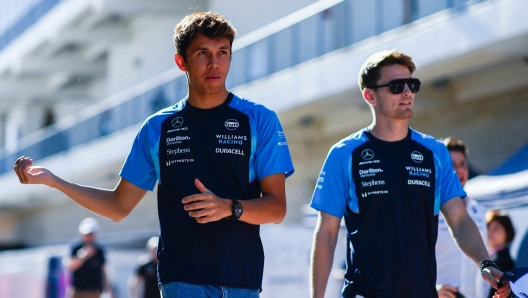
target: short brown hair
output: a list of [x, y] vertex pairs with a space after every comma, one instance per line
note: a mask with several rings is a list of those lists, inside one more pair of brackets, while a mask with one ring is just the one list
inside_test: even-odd
[[515, 230], [513, 226], [512, 222], [510, 218], [506, 213], [502, 212], [499, 212], [492, 215], [491, 219], [487, 222], [487, 226], [489, 227], [490, 223], [494, 221], [496, 221], [501, 225], [502, 225], [505, 230], [506, 236], [506, 244], [513, 242], [513, 241], [515, 237]]
[[186, 59], [186, 52], [197, 33], [200, 33], [209, 38], [215, 39], [222, 38], [227, 38], [230, 42], [231, 47], [235, 37], [236, 31], [229, 21], [228, 21], [222, 16], [218, 14], [210, 12], [196, 12], [188, 15], [175, 26], [173, 37], [177, 53], [182, 56], [185, 61]]
[[411, 74], [416, 70], [416, 66], [411, 57], [403, 53], [393, 49], [394, 50], [386, 50], [375, 53], [368, 58], [363, 65], [359, 73], [358, 80], [359, 86], [361, 90], [376, 85], [381, 76], [380, 69], [385, 66], [396, 65], [401, 65], [406, 66], [410, 70]]
[[466, 157], [469, 152], [467, 145], [464, 142], [453, 137], [449, 137], [443, 140], [444, 144], [450, 152], [452, 151], [459, 152], [465, 155]]

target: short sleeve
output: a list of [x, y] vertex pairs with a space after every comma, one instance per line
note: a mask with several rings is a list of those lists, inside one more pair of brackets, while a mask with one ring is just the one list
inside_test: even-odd
[[295, 172], [289, 151], [288, 144], [283, 130], [275, 113], [269, 110], [268, 113], [263, 114], [258, 121], [256, 146], [255, 153], [255, 163], [256, 175], [259, 180], [269, 175], [283, 173], [288, 177]]
[[457, 175], [452, 165], [451, 157], [446, 147], [442, 145], [440, 147], [438, 160], [439, 159], [440, 168], [438, 173], [437, 182], [439, 184], [440, 206], [441, 206], [448, 201], [453, 198], [458, 197], [465, 198], [466, 194], [462, 187]]
[[[153, 191], [157, 178], [155, 164], [152, 158], [151, 150], [156, 149], [151, 147], [149, 142], [148, 119], [143, 125], [137, 135], [130, 151], [120, 172], [120, 176], [135, 185], [146, 190]], [[159, 136], [157, 141], [159, 145]]]
[[347, 165], [350, 165], [351, 161], [351, 154], [346, 154], [344, 150], [340, 150], [338, 147], [334, 146], [330, 151], [321, 170], [312, 198], [310, 206], [319, 211], [323, 211], [339, 218], [340, 218], [345, 214], [350, 184], [349, 173]]

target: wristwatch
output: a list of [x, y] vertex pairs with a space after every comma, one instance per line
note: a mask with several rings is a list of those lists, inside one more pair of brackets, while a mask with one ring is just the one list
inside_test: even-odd
[[232, 198], [231, 197], [232, 203], [232, 215], [235, 220], [237, 220], [242, 216], [243, 212], [243, 207], [236, 199]]
[[481, 274], [485, 267], [493, 267], [497, 269], [499, 269], [499, 268], [494, 261], [488, 260], [484, 260], [486, 261], [482, 261], [479, 266], [479, 267]]

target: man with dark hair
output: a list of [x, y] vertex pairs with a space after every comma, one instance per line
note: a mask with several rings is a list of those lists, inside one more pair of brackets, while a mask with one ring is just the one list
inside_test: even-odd
[[122, 179], [114, 190], [105, 190], [82, 186], [60, 179], [46, 169], [34, 166], [30, 158], [20, 157], [13, 166], [22, 183], [40, 183], [59, 189], [81, 205], [101, 215], [118, 222], [128, 215], [148, 190], [152, 190], [158, 181], [158, 210], [160, 234], [158, 249], [158, 277], [162, 297], [258, 297], [262, 282], [264, 256], [258, 225], [266, 223], [281, 223], [286, 212], [285, 178], [293, 173], [293, 167], [284, 133], [275, 113], [263, 106], [238, 97], [226, 90], [225, 83], [231, 60], [231, 46], [236, 30], [219, 14], [206, 12], [190, 14], [176, 26], [174, 35], [177, 52], [174, 57], [176, 64], [186, 75], [188, 82], [188, 95], [179, 102], [150, 116], [144, 123], [137, 136], [120, 173]]
[[[472, 298], [482, 298], [490, 290], [481, 277], [478, 268], [474, 266], [473, 261], [463, 254], [453, 240], [444, 217], [440, 212], [438, 227], [438, 237], [435, 249], [437, 268], [437, 277], [436, 286], [439, 298], [455, 298], [459, 297]], [[460, 184], [464, 187], [468, 179], [469, 174], [467, 158], [468, 149], [465, 143], [452, 137], [448, 137], [443, 142], [450, 154], [453, 166]], [[487, 236], [487, 232], [485, 216], [486, 212], [485, 208], [469, 197], [466, 197], [463, 202], [467, 212], [475, 223], [484, 242], [486, 242]]]
[[[339, 228], [343, 215], [347, 231], [347, 264], [344, 287], [342, 293], [343, 297], [436, 297], [436, 265], [434, 251], [438, 226], [438, 212], [442, 211], [459, 246], [482, 270], [482, 276], [496, 289], [501, 273], [488, 258], [486, 249], [474, 223], [468, 215], [460, 198], [466, 196], [454, 172], [446, 147], [435, 139], [409, 128], [408, 123], [413, 114], [414, 95], [420, 88], [420, 80], [411, 77], [416, 67], [411, 57], [395, 50], [375, 53], [364, 64], [359, 75], [359, 84], [364, 98], [371, 108], [373, 116], [372, 124], [342, 140], [331, 148], [321, 172], [313, 195], [311, 206], [320, 212], [314, 236], [311, 266], [311, 297], [323, 297], [331, 268]], [[498, 290], [502, 298], [509, 289], [505, 287]]]

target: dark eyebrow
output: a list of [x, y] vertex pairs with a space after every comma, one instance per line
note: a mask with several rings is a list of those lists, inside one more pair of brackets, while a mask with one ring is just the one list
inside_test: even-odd
[[[194, 52], [199, 51], [206, 51], [211, 49], [205, 47], [201, 47], [199, 48], [191, 48], [190, 50]], [[229, 49], [232, 47], [225, 45], [227, 46], [223, 46], [219, 48], [225, 50], [228, 49]]]

